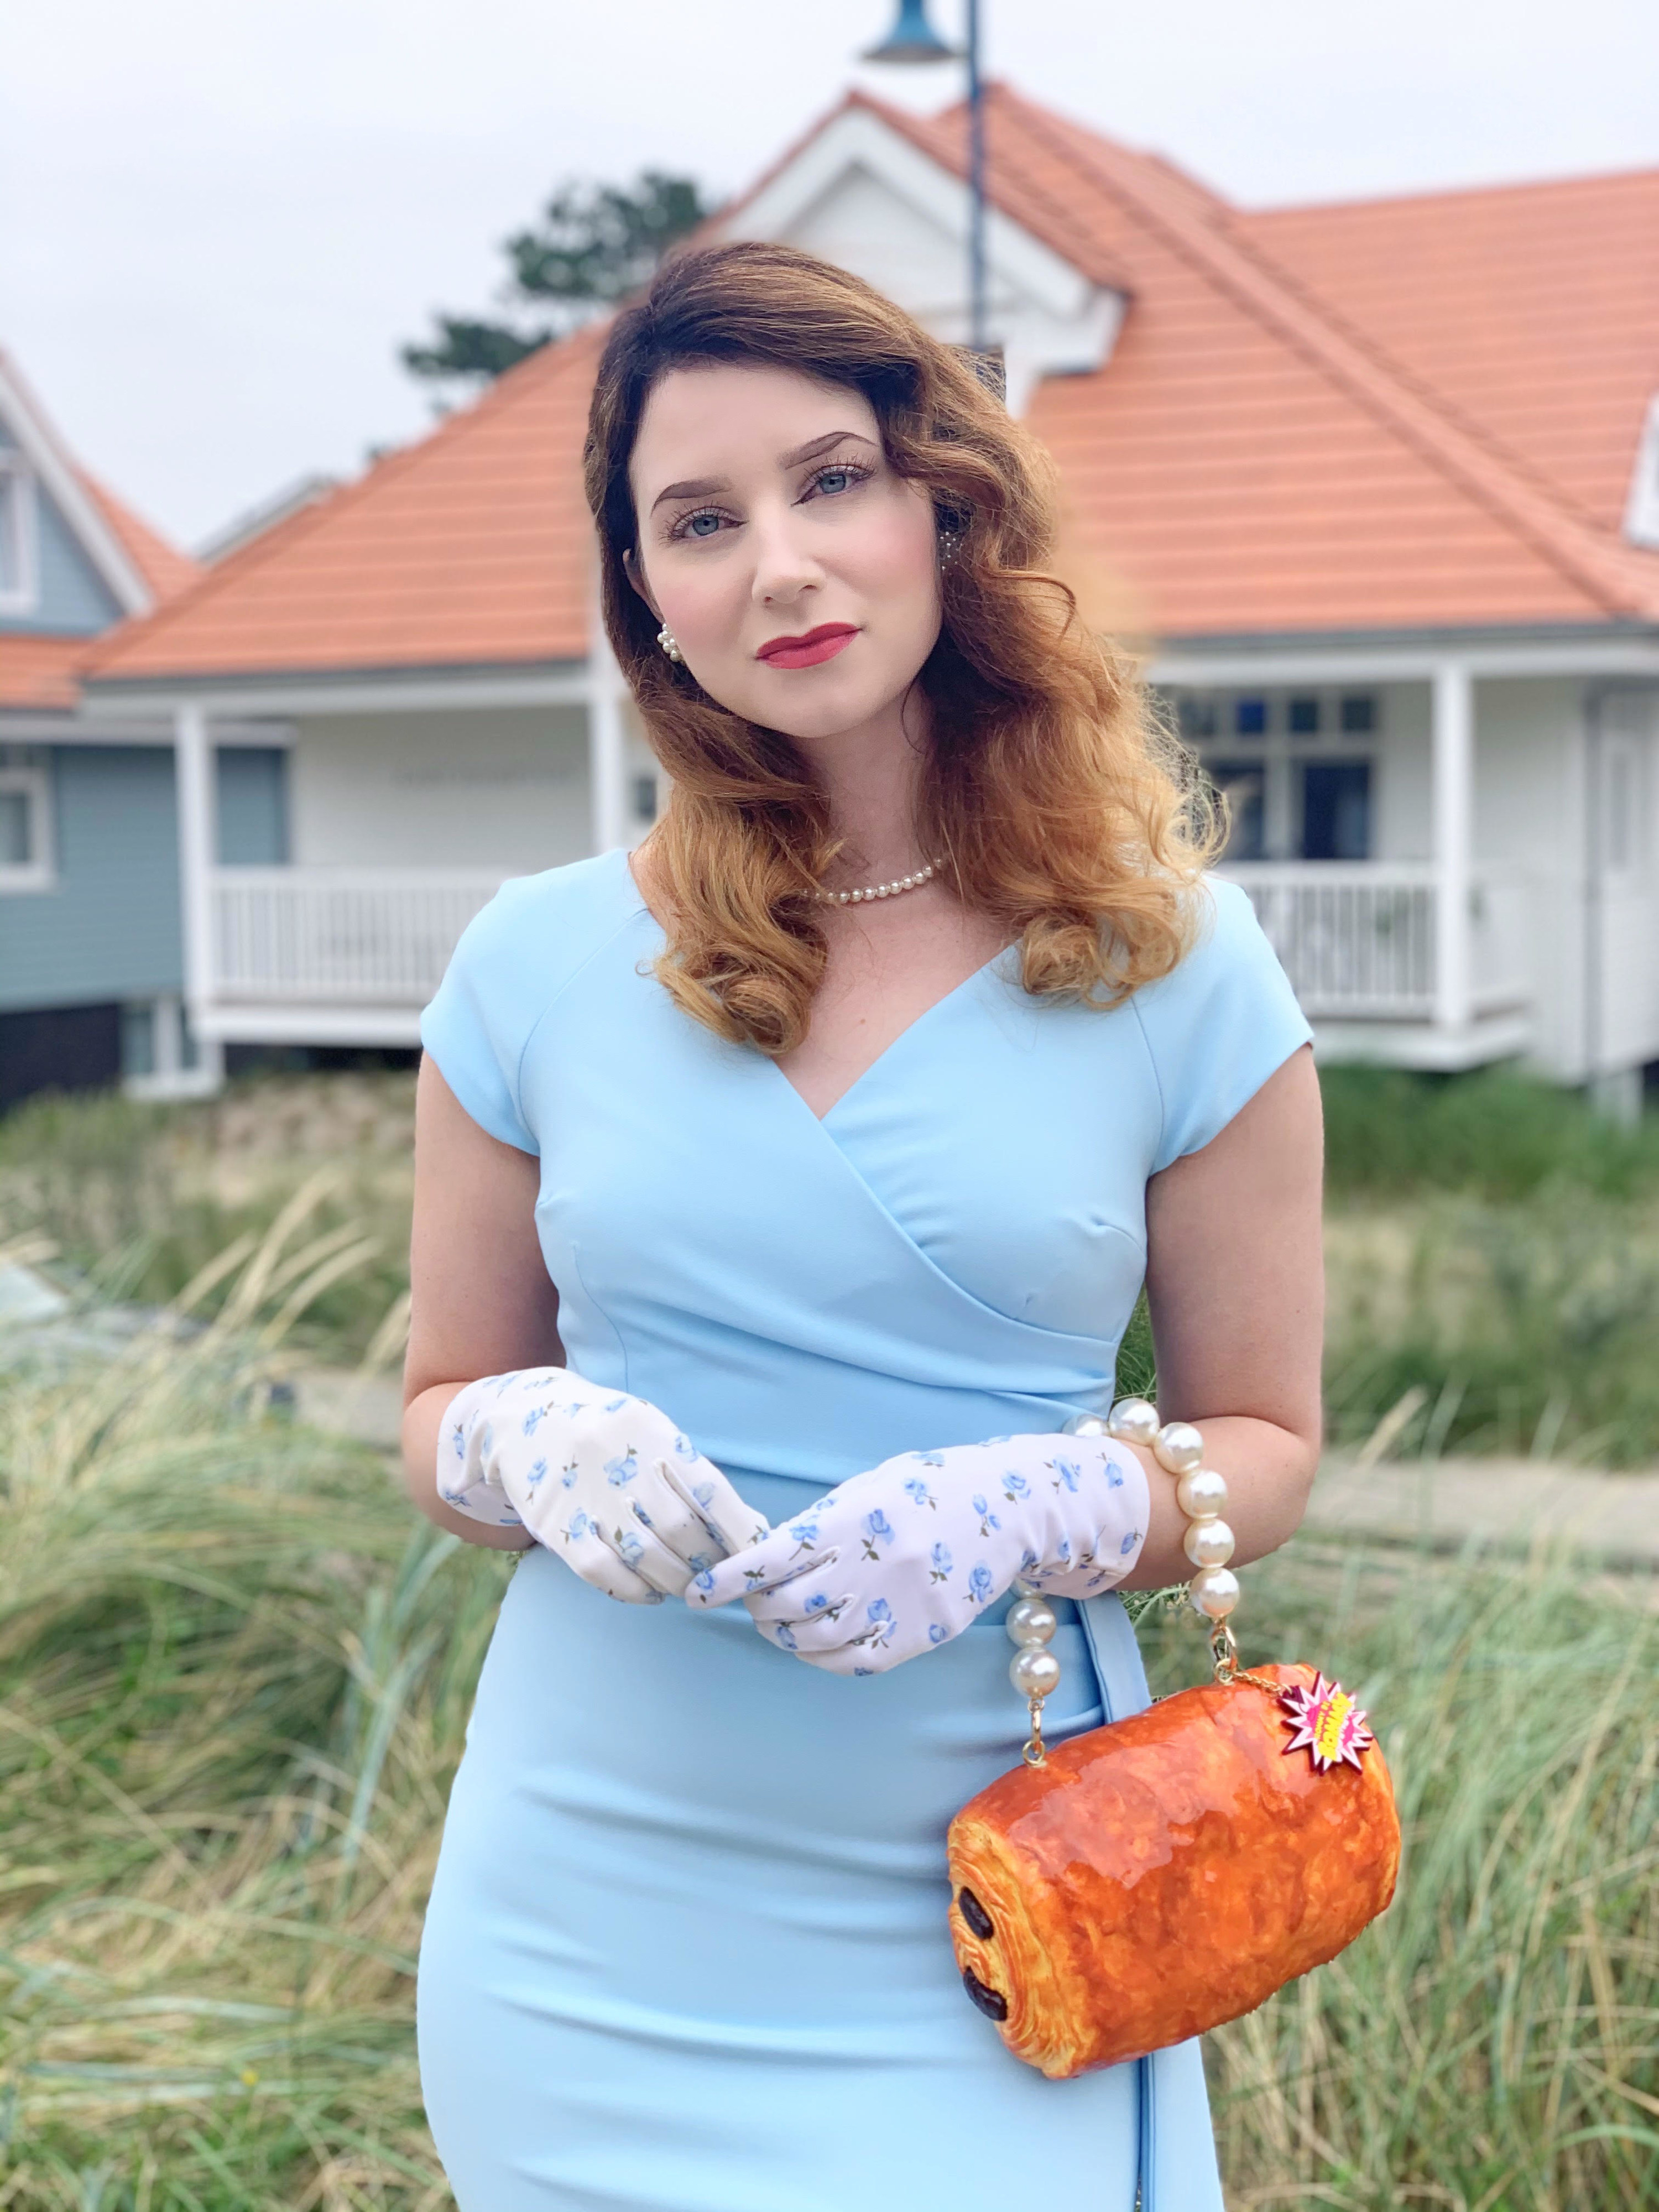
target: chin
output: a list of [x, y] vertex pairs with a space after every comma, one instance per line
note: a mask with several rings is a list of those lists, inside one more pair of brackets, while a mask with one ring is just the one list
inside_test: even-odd
[[872, 684], [867, 679], [801, 684], [799, 690], [784, 688], [818, 672], [792, 672], [788, 678], [759, 687], [759, 695], [741, 702], [725, 702], [746, 718], [804, 743], [823, 742], [872, 720], [902, 699], [915, 680], [915, 672], [892, 683]]

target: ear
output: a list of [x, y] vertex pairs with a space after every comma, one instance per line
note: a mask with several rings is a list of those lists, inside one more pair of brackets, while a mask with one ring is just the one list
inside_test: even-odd
[[623, 553], [623, 564], [630, 584], [647, 606], [654, 618], [660, 623], [663, 619], [662, 613], [646, 581], [634, 549], [629, 548]]

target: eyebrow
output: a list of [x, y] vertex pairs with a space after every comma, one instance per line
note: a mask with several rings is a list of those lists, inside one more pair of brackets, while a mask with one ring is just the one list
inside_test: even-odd
[[[822, 435], [779, 457], [778, 465], [786, 471], [798, 466], [849, 440], [870, 447], [873, 442], [860, 434], [847, 429], [838, 429]], [[726, 479], [711, 478], [682, 480], [664, 488], [652, 502], [652, 513], [666, 500], [707, 497], [730, 488]]]

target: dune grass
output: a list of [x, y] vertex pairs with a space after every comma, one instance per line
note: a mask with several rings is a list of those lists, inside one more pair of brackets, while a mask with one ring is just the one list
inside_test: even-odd
[[[161, 1305], [173, 1298], [229, 1248], [252, 1249], [304, 1188], [314, 1232], [335, 1237], [331, 1277], [314, 1288], [289, 1333], [297, 1349], [333, 1362], [356, 1363], [405, 1289], [412, 1182], [413, 1079], [404, 1074], [340, 1074], [249, 1079], [211, 1100], [161, 1104], [136, 1102], [114, 1092], [33, 1100], [0, 1120], [0, 1244], [26, 1237], [49, 1241], [66, 1279], [79, 1279], [104, 1298]], [[200, 1312], [216, 1314], [234, 1279], [227, 1274], [197, 1301]]]
[[[1582, 1097], [1503, 1069], [1443, 1079], [1359, 1067], [1322, 1071], [1328, 1150], [1328, 1263], [1331, 1285], [1326, 1384], [1334, 1438], [1358, 1444], [1409, 1391], [1420, 1410], [1394, 1446], [1397, 1453], [1499, 1452], [1633, 1466], [1659, 1455], [1659, 1114], [1627, 1130], [1595, 1114]], [[337, 1236], [336, 1274], [313, 1296], [292, 1334], [295, 1349], [326, 1361], [356, 1363], [380, 1333], [406, 1285], [413, 1082], [406, 1074], [336, 1074], [252, 1079], [210, 1101], [156, 1108], [112, 1097], [38, 1101], [0, 1121], [0, 1238], [36, 1233], [51, 1240], [64, 1266], [109, 1296], [164, 1302], [234, 1239], [260, 1237], [309, 1176], [328, 1178], [314, 1207], [317, 1229]], [[1144, 1319], [1128, 1344], [1126, 1374], [1144, 1358]]]
[[[238, 1274], [223, 1323], [191, 1340], [143, 1340], [67, 1377], [13, 1371], [0, 1389], [0, 2208], [17, 2212], [439, 2212], [450, 2203], [420, 2116], [412, 2039], [412, 1973], [420, 1918], [474, 1680], [508, 1566], [414, 1522], [382, 1461], [269, 1416], [254, 1339], [276, 1268], [253, 1283]], [[1307, 1656], [1334, 1668], [1371, 1709], [1395, 1775], [1408, 1833], [1401, 1899], [1350, 1954], [1212, 2039], [1218, 2114], [1232, 2207], [1447, 2205], [1462, 2212], [1606, 2212], [1650, 2204], [1659, 2134], [1659, 1726], [1655, 1617], [1630, 1595], [1583, 1589], [1564, 1565], [1498, 1566], [1297, 1545], [1251, 1574], [1241, 1632], [1246, 1655]], [[1197, 1679], [1202, 1646], [1192, 1630], [1155, 1613], [1141, 1631], [1162, 1684]]]

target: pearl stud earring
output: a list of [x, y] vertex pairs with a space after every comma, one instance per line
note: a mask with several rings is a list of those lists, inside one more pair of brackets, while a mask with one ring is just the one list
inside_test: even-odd
[[683, 664], [683, 655], [672, 631], [665, 622], [658, 633], [657, 642], [665, 654], [673, 664]]

